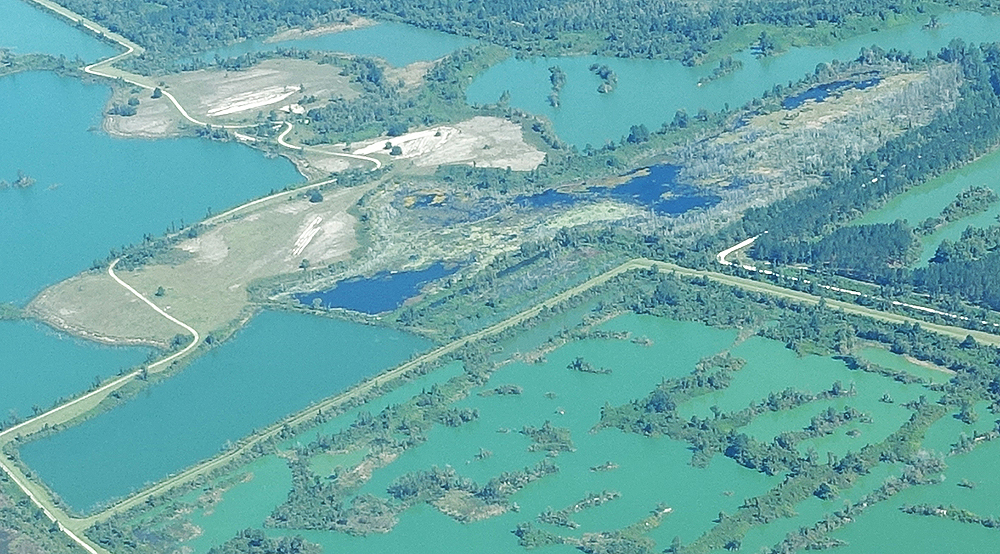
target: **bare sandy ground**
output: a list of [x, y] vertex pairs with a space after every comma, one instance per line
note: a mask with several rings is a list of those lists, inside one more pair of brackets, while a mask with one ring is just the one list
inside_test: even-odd
[[524, 141], [521, 126], [500, 118], [480, 116], [449, 126], [442, 126], [390, 138], [386, 137], [354, 145], [354, 153], [362, 155], [387, 154], [386, 144], [400, 147], [403, 153], [393, 158], [411, 160], [417, 166], [423, 167], [450, 164], [463, 164], [526, 171], [534, 169], [544, 160], [546, 154]]
[[107, 115], [104, 120], [104, 127], [107, 132], [114, 136], [136, 138], [160, 138], [178, 135], [180, 118], [172, 104], [166, 98], [152, 99], [147, 96], [141, 99], [136, 115], [128, 117]]
[[290, 29], [280, 32], [269, 38], [264, 42], [271, 43], [308, 38], [352, 30], [358, 29], [370, 26], [376, 25], [377, 21], [362, 17], [354, 17], [347, 21], [327, 24], [308, 29], [296, 28]]
[[[299, 271], [303, 258], [315, 267], [346, 259], [357, 245], [355, 230], [356, 219], [346, 211], [358, 201], [367, 189], [358, 187], [324, 192], [323, 202], [313, 203], [292, 193], [285, 199], [280, 198], [213, 226], [196, 237], [180, 242], [176, 247], [192, 255], [182, 263], [145, 266], [133, 271], [116, 270], [118, 276], [177, 318], [204, 332], [224, 328], [246, 317], [249, 306], [246, 288], [256, 279]], [[54, 325], [79, 335], [123, 342], [168, 342], [179, 330], [118, 286], [103, 272], [87, 272], [46, 289], [28, 306], [31, 312]], [[154, 296], [160, 286], [165, 290], [161, 297]]]
[[[315, 97], [317, 103], [305, 105], [305, 108], [320, 105], [333, 98], [355, 99], [359, 93], [347, 77], [341, 76], [335, 67], [304, 60], [275, 59], [267, 60], [248, 70], [232, 71], [209, 69], [164, 76], [164, 89], [172, 93], [191, 115], [197, 119], [222, 124], [253, 122], [259, 113], [264, 113], [298, 103], [309, 97]], [[177, 134], [182, 118], [166, 98], [152, 99], [147, 91], [140, 96], [136, 115], [128, 117], [107, 116], [104, 127], [112, 134], [131, 137], [163, 137]]]

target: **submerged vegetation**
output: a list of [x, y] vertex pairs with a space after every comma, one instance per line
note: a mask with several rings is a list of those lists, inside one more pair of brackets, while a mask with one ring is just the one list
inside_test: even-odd
[[[986, 209], [998, 199], [988, 187], [971, 188], [914, 229], [904, 222], [853, 226], [856, 219], [889, 198], [988, 152], [1000, 143], [1000, 45], [953, 44], [927, 57], [870, 47], [850, 62], [823, 64], [798, 83], [779, 84], [743, 108], [678, 113], [658, 130], [637, 123], [621, 141], [578, 150], [562, 142], [548, 121], [509, 107], [509, 93], [487, 106], [467, 106], [464, 92], [472, 78], [510, 54], [579, 53], [720, 62], [702, 85], [740, 69], [740, 61], [718, 56], [753, 42], [755, 53], [770, 56], [801, 37], [847, 36], [871, 28], [873, 21], [915, 19], [939, 5], [846, 2], [835, 7], [797, 0], [783, 6], [712, 1], [704, 5], [630, 1], [611, 4], [517, 2], [510, 3], [342, 1], [269, 3], [66, 1], [67, 6], [139, 41], [149, 49], [123, 66], [156, 74], [176, 67], [175, 59], [239, 40], [269, 36], [288, 27], [347, 24], [360, 14], [475, 37], [486, 43], [459, 50], [402, 77], [380, 59], [292, 50], [215, 61], [215, 67], [235, 73], [268, 57], [309, 60], [348, 79], [358, 94], [261, 114], [240, 138], [271, 152], [295, 129], [296, 161], [304, 165], [306, 147], [339, 145], [376, 137], [391, 161], [339, 151], [332, 155], [379, 166], [375, 171], [353, 169], [288, 199], [322, 205], [343, 189], [359, 189], [338, 224], [357, 221], [358, 245], [326, 266], [294, 254], [297, 271], [241, 281], [228, 288], [248, 291], [241, 318], [264, 306], [340, 318], [346, 314], [290, 301], [291, 294], [325, 287], [350, 276], [442, 260], [462, 268], [389, 313], [346, 317], [421, 333], [443, 347], [394, 380], [372, 382], [226, 447], [218, 467], [95, 515], [86, 535], [104, 550], [145, 554], [182, 550], [195, 534], [191, 514], [212, 501], [188, 496], [195, 491], [223, 494], [250, 460], [273, 458], [291, 475], [287, 496], [259, 521], [208, 553], [315, 554], [321, 547], [303, 539], [275, 536], [302, 530], [360, 537], [394, 531], [400, 520], [430, 507], [462, 525], [505, 516], [514, 540], [527, 549], [562, 543], [588, 553], [703, 553], [741, 549], [750, 531], [793, 516], [801, 503], [845, 500], [771, 547], [774, 554], [842, 546], [832, 533], [907, 488], [937, 485], [947, 467], [944, 456], [925, 450], [928, 429], [942, 421], [973, 426], [984, 409], [1000, 413], [1000, 372], [992, 346], [932, 333], [911, 322], [896, 323], [834, 310], [816, 296], [766, 293], [749, 280], [720, 281], [657, 270], [650, 259], [704, 267], [724, 248], [757, 236], [749, 255], [788, 275], [809, 272], [883, 291], [887, 299], [926, 295], [938, 305], [965, 300], [956, 310], [1000, 309], [994, 268], [1000, 259], [1000, 226], [967, 230], [959, 241], [942, 243], [929, 267], [913, 269], [921, 236]], [[580, 512], [628, 500], [619, 490], [590, 493], [568, 507], [520, 514], [520, 499], [564, 476], [559, 465], [584, 453], [592, 439], [559, 420], [574, 408], [549, 391], [545, 416], [498, 430], [504, 446], [484, 445], [459, 468], [420, 462], [393, 476], [385, 469], [450, 429], [472, 433], [493, 401], [512, 411], [540, 395], [529, 387], [501, 380], [508, 363], [541, 364], [578, 340], [652, 347], [658, 339], [598, 328], [626, 313], [736, 330], [736, 345], [754, 336], [778, 342], [801, 357], [822, 356], [842, 368], [923, 393], [897, 402], [889, 393], [862, 406], [857, 384], [834, 378], [813, 389], [783, 384], [728, 409], [712, 403], [709, 414], [687, 412], [691, 405], [729, 395], [751, 361], [724, 348], [626, 398], [612, 396], [588, 421], [594, 434], [615, 433], [654, 449], [682, 442], [698, 472], [719, 463], [762, 479], [768, 488], [748, 493], [687, 543], [657, 544], [651, 531], [668, 522], [674, 508], [660, 503], [629, 525], [587, 522]], [[531, 170], [442, 163], [421, 168], [409, 162], [416, 147], [384, 141], [422, 129], [432, 141], [450, 131], [439, 126], [485, 115], [515, 125], [543, 160]], [[660, 214], [643, 202], [600, 197], [665, 159], [684, 164], [677, 181], [721, 206], [675, 216]], [[201, 246], [219, 248], [203, 260], [214, 264], [229, 252], [204, 236], [210, 225], [182, 228], [111, 253], [121, 271], [191, 262]], [[0, 552], [17, 522], [36, 521], [24, 534], [40, 548], [65, 549], [58, 524], [45, 536], [43, 520], [3, 474], [0, 491]], [[857, 350], [875, 345], [954, 372], [949, 383], [939, 384], [864, 360]], [[587, 355], [559, 359], [559, 378], [596, 385], [629, 378], [628, 369]], [[379, 410], [364, 404], [447, 363], [461, 364], [461, 371]], [[784, 100], [820, 89], [856, 97], [841, 113], [813, 114]], [[995, 527], [997, 519], [952, 506], [906, 505], [900, 511]], [[0, 74], [29, 69], [66, 70], [64, 58], [14, 56], [3, 50]], [[996, 438], [996, 429], [960, 434], [949, 455], [965, 454]], [[769, 437], [751, 431], [766, 418], [806, 413], [809, 417]], [[601, 455], [582, 466], [589, 479], [623, 478], [615, 463]], [[527, 353], [508, 346], [564, 315], [578, 325], [547, 329]], [[559, 108], [567, 75], [557, 64], [549, 67], [549, 105]], [[592, 64], [601, 95], [614, 93], [619, 78], [609, 64]], [[905, 413], [886, 433], [869, 438], [883, 408]], [[141, 109], [137, 92], [109, 110], [132, 118]], [[192, 132], [226, 141], [238, 134], [206, 125]], [[21, 318], [22, 308], [0, 304], [0, 320]], [[1, 188], [28, 188], [34, 180], [22, 173]], [[177, 300], [171, 288], [158, 285], [153, 301]], [[339, 414], [357, 406], [353, 421], [327, 427]], [[878, 468], [889, 475], [874, 486], [861, 482]], [[816, 448], [847, 436], [852, 449]], [[515, 450], [532, 463], [501, 466]], [[311, 226], [297, 237], [306, 244], [322, 231]], [[219, 340], [219, 329], [204, 329], [206, 346]], [[876, 102], [863, 102], [865, 90], [880, 86]], [[189, 339], [179, 334], [172, 345], [177, 353]], [[146, 387], [145, 372], [126, 392]], [[157, 87], [147, 104], [171, 91]], [[4, 454], [18, 464], [15, 443]]]

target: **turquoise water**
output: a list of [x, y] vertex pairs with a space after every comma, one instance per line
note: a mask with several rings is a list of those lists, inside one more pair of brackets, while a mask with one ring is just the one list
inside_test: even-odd
[[22, 447], [21, 456], [72, 508], [82, 511], [163, 478], [213, 454], [230, 441], [234, 441], [287, 415], [402, 361], [430, 345], [425, 340], [389, 329], [287, 313], [264, 313], [256, 318], [232, 340], [191, 363], [183, 372], [140, 394], [138, 398], [73, 428]]
[[[468, 88], [467, 98], [470, 103], [482, 104], [495, 103], [505, 90], [510, 92], [510, 105], [550, 118], [560, 139], [582, 148], [587, 143], [599, 148], [609, 140], [617, 141], [628, 135], [630, 126], [643, 123], [652, 131], [672, 120], [676, 110], [683, 109], [693, 116], [701, 107], [712, 111], [728, 106], [737, 108], [778, 84], [786, 84], [814, 71], [817, 65], [834, 59], [847, 60], [856, 58], [861, 48], [877, 44], [884, 49], [896, 48], [922, 55], [928, 50], [937, 50], [958, 36], [969, 42], [1000, 41], [1000, 16], [961, 13], [941, 16], [942, 27], [935, 30], [923, 30], [924, 21], [893, 29], [868, 34], [830, 46], [795, 48], [779, 56], [758, 59], [745, 52], [733, 57], [743, 62], [742, 69], [698, 87], [698, 80], [712, 73], [712, 66], [686, 68], [676, 61], [634, 60], [588, 56], [553, 58], [508, 59], [478, 76]], [[618, 86], [613, 93], [601, 94], [596, 91], [602, 81], [588, 69], [592, 63], [607, 64], [618, 74]], [[547, 99], [551, 89], [548, 67], [559, 65], [568, 77], [560, 95], [561, 108], [551, 108]]]
[[932, 383], [945, 383], [950, 380], [952, 374], [930, 368], [911, 362], [901, 355], [895, 354], [885, 348], [877, 347], [867, 347], [860, 350], [858, 354], [862, 359], [896, 371], [903, 371], [920, 378], [927, 380]]
[[233, 57], [252, 52], [272, 51], [278, 48], [297, 48], [303, 50], [332, 51], [381, 58], [391, 65], [399, 67], [420, 61], [431, 61], [442, 57], [451, 52], [476, 43], [472, 39], [430, 30], [423, 29], [400, 23], [381, 23], [368, 27], [306, 38], [269, 43], [259, 40], [251, 40], [206, 52], [199, 57], [212, 62], [217, 54], [221, 58]]
[[[984, 156], [961, 168], [947, 173], [897, 196], [881, 208], [867, 214], [858, 220], [858, 224], [879, 223], [890, 223], [899, 219], [908, 221], [911, 226], [916, 226], [926, 218], [939, 216], [942, 209], [954, 200], [962, 191], [972, 187], [986, 187], [1000, 193], [1000, 150]], [[985, 227], [995, 225], [1000, 214], [1000, 203], [994, 203], [984, 212], [967, 217], [944, 226], [931, 235], [921, 239], [922, 248], [919, 263], [924, 266], [934, 255], [939, 244], [945, 239], [953, 241], [960, 239], [962, 232], [970, 226]]]
[[[459, 475], [483, 483], [502, 472], [521, 469], [544, 458], [546, 453], [527, 451], [532, 441], [517, 431], [526, 425], [539, 426], [547, 421], [570, 430], [575, 449], [552, 458], [561, 471], [532, 483], [511, 497], [520, 510], [471, 524], [459, 524], [425, 503], [403, 512], [391, 533], [357, 537], [332, 532], [277, 529], [267, 531], [274, 536], [300, 534], [324, 547], [324, 552], [523, 553], [511, 531], [523, 521], [562, 535], [574, 536], [624, 527], [640, 520], [661, 501], [674, 509], [649, 535], [659, 552], [676, 536], [688, 544], [713, 527], [718, 512], [733, 513], [746, 498], [762, 494], [782, 481], [782, 476], [769, 477], [741, 467], [719, 454], [704, 468], [693, 468], [687, 444], [664, 437], [652, 438], [613, 429], [591, 432], [606, 402], [615, 406], [646, 395], [662, 379], [688, 374], [700, 358], [726, 350], [749, 361], [728, 390], [684, 404], [683, 414], [702, 414], [712, 403], [733, 410], [786, 386], [817, 391], [839, 379], [857, 386], [857, 397], [816, 403], [791, 411], [794, 422], [764, 416], [744, 430], [766, 441], [785, 429], [804, 426], [812, 416], [830, 406], [851, 405], [872, 416], [874, 423], [846, 425], [833, 435], [799, 445], [839, 454], [881, 440], [910, 416], [899, 404], [925, 393], [932, 402], [938, 395], [918, 385], [903, 385], [877, 375], [847, 370], [842, 361], [816, 356], [799, 357], [776, 342], [754, 337], [732, 348], [735, 332], [629, 313], [603, 324], [601, 328], [652, 339], [652, 346], [641, 346], [626, 340], [585, 340], [572, 342], [546, 354], [542, 364], [512, 362], [497, 370], [489, 382], [455, 405], [478, 409], [479, 419], [456, 428], [434, 426], [425, 443], [407, 450], [388, 466], [377, 470], [359, 492], [386, 498], [386, 487], [402, 474], [434, 467], [453, 467]], [[182, 543], [200, 554], [246, 527], [260, 527], [270, 510], [282, 502], [281, 488], [290, 486], [280, 459], [272, 457], [245, 471], [257, 474], [253, 480], [233, 487], [207, 518], [196, 510], [190, 520], [204, 530], [204, 536]], [[953, 503], [988, 514], [1000, 488], [1000, 479], [981, 473], [996, 456], [1000, 441], [967, 455], [948, 458], [947, 484], [919, 489], [921, 501]], [[841, 508], [845, 500], [855, 501], [903, 469], [896, 465], [880, 465], [833, 501], [810, 497], [795, 507], [797, 516], [752, 529], [745, 538], [743, 552], [769, 548], [800, 527], [812, 525], [825, 514]], [[848, 527], [853, 552], [897, 552], [883, 536], [885, 528], [910, 527], [912, 517], [899, 514], [895, 499], [859, 517], [860, 535]], [[537, 523], [535, 517], [546, 508], [561, 509], [596, 491], [620, 491], [618, 500], [570, 516], [581, 527], [573, 530]], [[988, 429], [993, 423], [980, 405], [981, 422], [971, 427], [947, 416], [933, 426], [925, 443], [932, 452], [945, 452], [961, 433]], [[454, 363], [364, 408], [373, 412], [461, 371], [460, 364]], [[357, 464], [364, 451], [335, 455], [319, 454], [310, 464], [324, 478], [333, 467]], [[529, 351], [545, 335], [534, 330], [507, 344], [506, 354]], [[595, 366], [612, 369], [609, 375], [584, 374], [565, 368], [577, 355]], [[521, 396], [480, 396], [477, 392], [512, 383], [523, 388]], [[972, 538], [955, 552], [981, 553], [986, 535], [969, 526]], [[322, 425], [327, 434], [350, 424], [361, 409], [355, 409]], [[547, 323], [547, 334], [572, 325], [583, 314], [559, 315]], [[974, 491], [954, 486], [962, 477], [978, 483]], [[597, 473], [589, 468], [611, 461], [619, 468]], [[926, 522], [934, 528], [966, 529], [938, 520]], [[897, 398], [895, 405], [877, 402], [885, 391]], [[574, 553], [572, 546], [552, 546], [543, 551]], [[494, 453], [483, 460], [475, 458], [481, 447]], [[311, 440], [314, 431], [285, 444]], [[863, 431], [859, 438], [845, 435], [850, 428]], [[274, 487], [260, 478], [274, 473]], [[878, 550], [863, 550], [870, 545], [882, 545]], [[938, 552], [924, 547], [916, 552]]]
[[25, 321], [0, 321], [0, 368], [0, 380], [0, 420], [8, 421], [11, 415], [23, 418], [33, 415], [33, 406], [47, 411], [57, 399], [75, 395], [91, 386], [97, 377], [104, 379], [144, 361], [148, 350], [137, 348], [112, 348], [76, 339], [54, 332], [39, 324]]
[[[913, 554], [991, 554], [997, 551], [997, 530], [936, 517], [920, 516], [901, 513], [898, 508], [905, 504], [955, 505], [982, 515], [998, 515], [996, 499], [1000, 491], [1000, 482], [995, 471], [991, 471], [1000, 452], [1000, 443], [994, 441], [976, 448], [973, 452], [945, 458], [949, 468], [945, 471], [946, 481], [937, 485], [916, 487], [904, 491], [888, 501], [875, 506], [857, 518], [855, 522], [832, 535], [851, 544], [836, 551], [848, 554], [858, 554], [874, 552], [907, 552]], [[963, 478], [975, 483], [974, 490], [957, 485]]]
[[0, 190], [0, 220], [4, 231], [0, 237], [0, 264], [6, 275], [0, 283], [0, 302], [24, 303], [44, 287], [88, 268], [94, 260], [105, 258], [111, 249], [142, 241], [143, 234], [161, 235], [174, 221], [191, 223], [203, 219], [210, 208], [218, 212], [264, 193], [302, 181], [291, 163], [284, 159], [269, 159], [245, 146], [189, 138], [157, 141], [115, 139], [100, 131], [101, 112], [109, 94], [108, 87], [89, 85], [48, 73], [27, 73], [0, 78], [0, 102], [4, 124], [0, 130], [0, 178], [12, 183], [20, 170], [37, 181], [28, 189]]
[[0, 48], [6, 48], [17, 54], [40, 53], [55, 55], [63, 55], [71, 59], [78, 57], [87, 62], [92, 62], [115, 55], [119, 52], [109, 44], [102, 42], [89, 32], [73, 27], [68, 21], [48, 11], [22, 0], [0, 0]]
[[[521, 510], [470, 524], [457, 523], [430, 506], [421, 505], [403, 513], [391, 534], [354, 537], [336, 533], [302, 532], [304, 537], [324, 545], [327, 552], [406, 552], [421, 553], [456, 552], [523, 553], [511, 531], [519, 522], [532, 521], [545, 508], [561, 509], [583, 498], [589, 491], [618, 490], [623, 496], [602, 506], [573, 515], [581, 529], [570, 530], [539, 525], [556, 533], [574, 535], [623, 527], [642, 519], [662, 501], [676, 510], [664, 519], [663, 526], [651, 535], [662, 549], [677, 534], [688, 542], [710, 527], [719, 510], [734, 511], [746, 496], [762, 493], [779, 481], [745, 469], [720, 456], [704, 469], [690, 467], [688, 445], [665, 438], [652, 439], [611, 429], [591, 434], [605, 402], [616, 405], [647, 394], [662, 378], [687, 374], [700, 357], [713, 354], [731, 344], [735, 333], [687, 323], [627, 314], [601, 326], [610, 330], [630, 330], [637, 336], [652, 337], [654, 344], [648, 347], [617, 340], [588, 340], [573, 342], [548, 354], [543, 364], [514, 363], [500, 368], [486, 385], [455, 406], [479, 409], [479, 419], [457, 428], [434, 427], [425, 444], [404, 452], [393, 464], [377, 471], [359, 492], [385, 496], [385, 489], [399, 474], [436, 467], [452, 466], [460, 474], [482, 484], [502, 472], [521, 469], [546, 457], [544, 452], [527, 452], [531, 440], [517, 432], [523, 425], [540, 426], [547, 420], [570, 431], [577, 451], [562, 453], [553, 459], [561, 472], [539, 479], [511, 497]], [[594, 365], [614, 370], [610, 375], [583, 374], [565, 368], [578, 355]], [[510, 383], [524, 388], [520, 396], [477, 396], [479, 391]], [[605, 472], [593, 472], [589, 468], [611, 460], [620, 468]], [[493, 451], [493, 456], [479, 461], [474, 458], [481, 447]], [[547, 548], [552, 552], [574, 552], [569, 546]], [[276, 534], [292, 534], [300, 531], [276, 530]], [[723, 494], [735, 488], [735, 495]]]

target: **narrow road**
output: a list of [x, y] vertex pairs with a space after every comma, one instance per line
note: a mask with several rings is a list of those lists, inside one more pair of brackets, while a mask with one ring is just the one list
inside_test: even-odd
[[298, 151], [311, 151], [326, 155], [330, 155], [366, 161], [375, 164], [373, 170], [381, 169], [382, 165], [381, 161], [373, 157], [355, 154], [333, 152], [315, 147], [301, 146], [295, 145], [288, 143], [285, 139], [292, 130], [294, 125], [291, 122], [285, 121], [287, 126], [283, 132], [277, 137], [278, 144], [284, 147]]
[[[140, 55], [145, 51], [142, 47], [119, 34], [50, 0], [30, 0], [38, 5], [50, 10], [74, 23], [79, 24], [97, 35], [111, 40], [122, 46], [126, 51], [111, 57], [83, 67], [85, 73], [99, 77], [123, 81], [129, 84], [151, 91], [158, 88], [142, 76], [123, 70], [114, 68], [112, 64], [134, 55]], [[292, 124], [286, 121], [287, 128], [278, 139], [279, 145], [295, 151], [312, 151], [328, 155], [372, 163], [375, 171], [382, 167], [382, 161], [372, 157], [346, 153], [332, 152], [312, 147], [295, 146], [283, 140], [292, 129]], [[161, 88], [161, 92], [175, 107], [185, 120], [197, 126], [219, 128], [231, 130], [254, 128], [257, 124], [218, 124], [199, 120], [192, 116], [170, 92]]]
[[[93, 409], [111, 393], [139, 376], [145, 371], [150, 372], [166, 366], [175, 360], [188, 354], [200, 343], [200, 334], [192, 327], [170, 315], [116, 275], [114, 269], [120, 260], [116, 259], [108, 268], [108, 273], [111, 278], [154, 310], [192, 335], [192, 340], [185, 348], [165, 358], [106, 383], [92, 391], [19, 424], [0, 432], [0, 447], [14, 440], [52, 426], [63, 424]], [[43, 514], [74, 542], [90, 554], [109, 554], [106, 550], [77, 534], [89, 527], [57, 507], [43, 487], [30, 481], [19, 468], [9, 463], [4, 459], [0, 459], [0, 468], [40, 510]]]
[[[148, 497], [166, 493], [170, 489], [190, 482], [232, 461], [258, 443], [277, 435], [286, 425], [295, 426], [314, 418], [317, 414], [370, 391], [377, 383], [394, 379], [419, 366], [436, 360], [473, 342], [502, 332], [540, 314], [545, 309], [555, 307], [569, 299], [629, 271], [651, 269], [691, 277], [708, 278], [727, 285], [817, 305], [823, 298], [811, 294], [782, 288], [778, 286], [710, 271], [691, 269], [665, 262], [639, 258], [624, 263], [496, 324], [442, 346], [360, 384], [343, 393], [327, 399], [277, 423], [240, 442], [236, 449], [207, 460], [130, 497], [102, 512], [81, 520], [88, 526], [125, 511], [145, 501]], [[836, 300], [824, 299], [828, 306], [851, 313], [893, 323], [918, 323], [925, 329], [957, 339], [962, 339], [971, 333], [979, 342], [1000, 346], [1000, 336], [932, 323]]]
[[[25, 478], [16, 467], [10, 467], [0, 461], [0, 466], [29, 496], [34, 503], [76, 541], [83, 543], [68, 527], [82, 531], [92, 525], [144, 502], [146, 498], [166, 493], [172, 488], [189, 482], [232, 461], [258, 443], [274, 436], [286, 425], [296, 425], [315, 417], [321, 411], [326, 411], [339, 404], [370, 391], [378, 383], [393, 379], [423, 364], [432, 362], [474, 341], [497, 334], [540, 314], [545, 309], [554, 307], [567, 300], [628, 271], [653, 269], [685, 276], [707, 278], [731, 286], [815, 304], [823, 300], [819, 296], [787, 289], [774, 285], [705, 270], [690, 269], [665, 262], [639, 258], [624, 263], [496, 324], [456, 340], [370, 379], [339, 395], [329, 398], [240, 441], [235, 449], [203, 462], [134, 495], [97, 514], [84, 518], [71, 518], [60, 510], [54, 508], [44, 488], [38, 487]], [[922, 321], [841, 301], [825, 299], [828, 306], [852, 313], [894, 323], [919, 323], [925, 329], [958, 339], [970, 334], [985, 344], [1000, 345], [1000, 336]], [[149, 305], [160, 314], [195, 334], [196, 339], [183, 350], [155, 364], [163, 365], [187, 353], [196, 346], [199, 339], [196, 331], [165, 312], [115, 275], [113, 263], [108, 273], [125, 288]], [[139, 372], [133, 372], [99, 389], [105, 391], [136, 376]], [[25, 423], [36, 422], [68, 407], [64, 405]], [[13, 428], [0, 435], [10, 441]], [[99, 393], [94, 390], [88, 397]], [[80, 402], [84, 397], [68, 404]]]
[[[738, 266], [745, 270], [805, 284], [813, 284], [820, 288], [861, 298], [890, 303], [891, 305], [914, 310], [931, 315], [939, 316], [960, 321], [971, 322], [975, 321], [967, 316], [943, 311], [919, 305], [893, 300], [889, 300], [882, 297], [868, 294], [860, 291], [812, 282], [807, 279], [786, 275], [767, 269], [761, 269], [751, 265], [742, 264]], [[762, 235], [757, 235], [719, 252], [716, 256], [717, 263], [727, 266], [737, 265], [727, 259], [729, 255], [752, 244]], [[981, 320], [976, 323], [1000, 329], [1000, 324]], [[978, 337], [977, 332], [969, 331], [974, 337]], [[995, 336], [990, 333], [985, 336]]]

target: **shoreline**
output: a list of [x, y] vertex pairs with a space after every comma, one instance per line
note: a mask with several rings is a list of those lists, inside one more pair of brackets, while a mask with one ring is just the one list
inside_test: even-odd
[[308, 38], [313, 38], [325, 35], [354, 30], [377, 25], [377, 21], [363, 17], [359, 17], [348, 22], [342, 22], [326, 24], [309, 29], [293, 28], [281, 31], [270, 37], [264, 40], [264, 44], [270, 44], [294, 40], [298, 40]]
[[908, 354], [902, 354], [903, 358], [907, 361], [915, 365], [934, 371], [946, 374], [947, 375], [952, 376], [956, 375], [956, 371], [928, 362], [916, 358]]
[[55, 331], [79, 339], [95, 342], [106, 346], [119, 347], [147, 347], [165, 351], [169, 348], [166, 342], [149, 339], [114, 337], [85, 330], [81, 327], [70, 324], [57, 316], [40, 311], [29, 304], [24, 310], [22, 319], [46, 325]]

